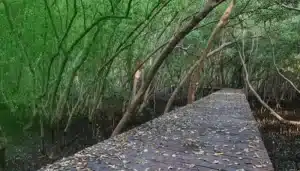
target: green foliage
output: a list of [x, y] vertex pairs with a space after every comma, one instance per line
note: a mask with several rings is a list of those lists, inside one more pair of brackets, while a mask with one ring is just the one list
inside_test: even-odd
[[[0, 5], [0, 17], [7, 20], [1, 20], [0, 29], [0, 92], [0, 103], [5, 103], [12, 111], [16, 111], [19, 107], [52, 117], [63, 114], [66, 106], [76, 106], [71, 99], [81, 99], [82, 105], [99, 106], [102, 97], [107, 97], [116, 93], [127, 101], [130, 97], [132, 79], [136, 60], [146, 60], [146, 57], [171, 38], [177, 30], [189, 20], [191, 15], [203, 7], [204, 1], [160, 0], [141, 1], [137, 0], [116, 1], [100, 0], [71, 0], [63, 1], [51, 0], [17, 1], [7, 1], [7, 7]], [[299, 25], [299, 13], [284, 8], [272, 1], [254, 1], [244, 0], [238, 2], [231, 17], [230, 22], [221, 35], [214, 43], [214, 49], [226, 42], [234, 41], [232, 35], [245, 42], [245, 53], [249, 60], [247, 64], [250, 73], [253, 77], [258, 75], [262, 77], [270, 71], [274, 71], [273, 60], [273, 49], [275, 49], [275, 55], [276, 63], [281, 67], [299, 69], [298, 59], [293, 58], [299, 53]], [[220, 6], [178, 45], [159, 71], [156, 84], [162, 87], [168, 85], [177, 84], [186, 71], [204, 48], [213, 28], [228, 5], [229, 1]], [[216, 55], [216, 60], [206, 65], [204, 74], [206, 78], [219, 78], [221, 68], [217, 59], [222, 59], [224, 66], [225, 85], [230, 83], [240, 71], [241, 66], [238, 56], [238, 48], [230, 47]], [[161, 50], [159, 50], [150, 58], [153, 62]], [[149, 68], [151, 64], [147, 62], [144, 67]], [[270, 37], [274, 43], [273, 47], [270, 43]], [[13, 28], [9, 27], [11, 21]], [[22, 114], [27, 115], [28, 111]]]

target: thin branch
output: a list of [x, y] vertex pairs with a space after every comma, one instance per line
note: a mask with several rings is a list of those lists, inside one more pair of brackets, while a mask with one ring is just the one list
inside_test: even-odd
[[[162, 9], [166, 7], [167, 5], [171, 0], [169, 0], [163, 4], [162, 7], [157, 10], [157, 12], [155, 12], [155, 9], [159, 7], [159, 3], [157, 3], [157, 4], [146, 17], [146, 19], [144, 20], [135, 27], [119, 45], [116, 49], [115, 54], [111, 56], [109, 60], [104, 63], [101, 68], [99, 68], [96, 75], [99, 75], [108, 65], [108, 70], [109, 70], [117, 56], [123, 51], [132, 45], [139, 36], [147, 27], [150, 23], [162, 10]], [[134, 34], [143, 24], [145, 24], [143, 28], [132, 38], [130, 43], [127, 46], [126, 44]], [[127, 5], [130, 6], [130, 4]]]
[[278, 2], [276, 2], [276, 4], [280, 5], [280, 6], [285, 8], [291, 10], [295, 11], [300, 12], [300, 9], [299, 8], [295, 8], [284, 4], [282, 4]]
[[100, 31], [99, 27], [97, 27], [97, 29], [92, 38], [93, 39], [89, 41], [91, 42], [87, 42], [90, 40], [86, 40], [83, 50], [78, 54], [77, 59], [79, 59], [79, 62], [75, 64], [74, 65], [71, 71], [71, 76], [70, 76], [65, 90], [62, 94], [60, 98], [58, 104], [58, 108], [57, 106], [55, 117], [52, 118], [52, 123], [56, 122], [55, 121], [55, 119], [60, 119], [62, 114], [62, 112], [65, 106], [67, 98], [69, 95], [75, 76], [76, 73], [87, 59], [90, 52], [91, 48], [97, 37]]
[[169, 22], [168, 22], [166, 27], [164, 27], [163, 31], [159, 34], [157, 40], [159, 40], [165, 31], [168, 27], [168, 26], [172, 25], [171, 24], [175, 19], [178, 15], [178, 13], [180, 12], [176, 11]]
[[[61, 49], [64, 55], [64, 58], [62, 62], [61, 66], [59, 70], [58, 79], [57, 77], [56, 83], [54, 88], [54, 92], [53, 92], [51, 101], [50, 106], [52, 107], [54, 103], [55, 98], [58, 91], [58, 89], [62, 79], [62, 75], [65, 69], [66, 64], [69, 58], [69, 53], [62, 47], [63, 43], [63, 40], [67, 38], [67, 34], [68, 34], [71, 28], [73, 22], [76, 17], [78, 12], [77, 7], [77, 0], [73, 0], [74, 12], [71, 20], [68, 26], [67, 31], [66, 31], [64, 36], [63, 36], [62, 40], [59, 44], [58, 51]], [[52, 16], [50, 11], [48, 11], [48, 13], [50, 17], [52, 22], [53, 28], [55, 28], [55, 26], [53, 22]], [[59, 40], [58, 34], [57, 36], [57, 40]], [[46, 0], [45, 1], [45, 3], [47, 3]], [[48, 7], [48, 4], [47, 5]]]
[[[203, 57], [202, 57], [194, 63], [194, 64], [187, 73], [181, 80], [177, 87], [176, 88], [173, 92], [170, 98], [169, 99], [164, 111], [164, 114], [168, 112], [171, 107], [176, 96], [179, 91], [186, 81], [189, 76], [199, 64], [201, 64], [204, 59]], [[228, 42], [221, 45], [221, 46], [207, 54], [207, 56], [206, 58], [212, 57], [213, 56], [225, 48], [237, 42], [235, 41], [233, 42]]]
[[133, 0], [129, 0], [127, 5], [126, 16], [130, 16], [129, 15], [131, 9], [132, 3]]
[[[230, 4], [227, 8], [224, 13], [219, 20], [219, 21], [212, 32], [207, 43], [206, 47], [200, 55], [200, 57], [193, 65], [183, 77], [180, 82], [179, 84], [173, 92], [170, 98], [169, 99], [164, 111], [164, 113], [167, 113], [169, 110], [177, 94], [181, 88], [190, 76], [194, 73], [196, 68], [200, 66], [200, 65], [203, 61], [204, 60], [209, 57], [209, 52], [211, 49], [212, 44], [213, 42], [216, 38], [218, 34], [225, 25], [227, 25], [229, 18], [231, 12], [235, 4], [235, 0], [232, 0]], [[226, 45], [228, 46], [229, 45], [233, 43], [231, 42]], [[225, 46], [221, 47], [223, 48], [219, 48], [219, 50], [223, 49]], [[210, 54], [214, 54], [216, 53], [212, 53]]]
[[[161, 6], [155, 13], [155, 11], [159, 6], [160, 3], [157, 3], [157, 4], [146, 17], [143, 21], [138, 24], [127, 36], [124, 40], [124, 41], [121, 42], [119, 46], [118, 46], [116, 51], [120, 50], [121, 47], [125, 45], [125, 43], [135, 34], [133, 33], [139, 32], [136, 35], [136, 36], [132, 38], [131, 43], [133, 43], [139, 36], [148, 26], [154, 18], [156, 18], [161, 11], [172, 1], [170, 0], [169, 0]], [[144, 25], [144, 27], [138, 32], [138, 29]], [[131, 5], [129, 4], [128, 4], [129, 6]]]
[[[76, 46], [82, 39], [83, 38], [95, 27], [102, 21], [105, 21], [111, 19], [128, 19], [128, 17], [126, 16], [104, 16], [99, 18], [85, 30], [80, 34], [78, 38], [74, 41], [69, 49], [68, 50], [66, 55], [65, 53], [65, 56], [62, 62], [62, 64], [59, 73], [59, 77], [57, 81], [57, 83], [55, 87], [52, 100], [51, 99], [52, 103], [51, 102], [52, 106], [54, 101], [58, 90], [58, 87], [60, 83], [62, 78], [62, 74], [64, 71], [66, 65], [69, 58], [69, 54], [73, 51]], [[77, 0], [75, 0], [74, 5], [76, 1]], [[77, 14], [77, 9], [76, 11]], [[78, 8], [74, 8], [76, 9]]]
[[51, 12], [49, 5], [47, 1], [48, 0], [44, 0], [44, 2], [46, 6], [47, 12], [49, 16], [53, 29], [54, 33], [56, 38], [59, 39], [59, 37], [57, 29], [54, 23], [54, 22]]
[[119, 122], [113, 132], [111, 136], [115, 136], [120, 133], [124, 127], [133, 115], [136, 110], [138, 106], [142, 101], [146, 92], [157, 72], [165, 60], [173, 50], [180, 41], [193, 30], [194, 27], [199, 24], [199, 22], [203, 20], [213, 9], [222, 3], [227, 0], [208, 0], [205, 5], [203, 9], [195, 15], [193, 17], [189, 23], [184, 26], [181, 30], [174, 35], [166, 46], [162, 51], [160, 55], [156, 58], [156, 60], [150, 69], [147, 75], [145, 80], [142, 85], [137, 94], [133, 99], [129, 105], [121, 120]]
[[166, 44], [170, 42], [168, 41], [165, 42], [161, 45], [158, 47], [148, 55], [144, 61], [140, 63], [136, 69], [134, 71], [132, 77], [133, 77], [135, 72], [141, 68], [150, 58], [151, 60], [151, 57], [166, 45], [168, 45]]
[[86, 13], [85, 4], [84, 6], [83, 0], [79, 0], [81, 1], [81, 5], [83, 14], [83, 21], [84, 25], [83, 23], [84, 27], [84, 31], [85, 30], [87, 29], [87, 25], [86, 20], [87, 20]]
[[270, 42], [272, 47], [272, 51], [273, 63], [279, 75], [291, 85], [300, 95], [300, 91], [297, 87], [292, 81], [282, 74], [276, 64], [274, 50], [275, 52], [274, 48], [274, 45], [272, 40], [270, 36]]
[[250, 82], [249, 81], [249, 76], [246, 65], [241, 52], [240, 53], [240, 48], [238, 45], [238, 51], [240, 59], [241, 62], [244, 70], [245, 76], [245, 80], [248, 86], [248, 87], [254, 95], [263, 106], [270, 111], [270, 114], [277, 118], [279, 121], [285, 124], [300, 125], [300, 122], [298, 121], [294, 121], [286, 120], [283, 118], [272, 109], [268, 104], [264, 102], [252, 86]]
[[[74, 12], [72, 16], [71, 20], [67, 27], [67, 29], [64, 34], [60, 41], [59, 38], [60, 40], [58, 33], [57, 34], [57, 29], [54, 23], [54, 22], [49, 5], [46, 0], [44, 0], [47, 11], [48, 14], [51, 22], [52, 27], [54, 31], [55, 35], [56, 38], [59, 43], [58, 46], [58, 51], [52, 56], [51, 56], [47, 71], [46, 84], [45, 90], [42, 94], [42, 95], [37, 98], [39, 98], [43, 97], [48, 91], [49, 86], [49, 82], [51, 71], [51, 69], [55, 59], [58, 57], [60, 50], [62, 50], [64, 55], [66, 59], [68, 55], [66, 50], [62, 47], [63, 43], [68, 36], [69, 33], [77, 15], [78, 11], [77, 12], [77, 7], [76, 0], [73, 1]], [[60, 83], [61, 78], [60, 77], [57, 79], [57, 83], [54, 89], [54, 92], [52, 100], [52, 104], [53, 104], [56, 94], [58, 87]]]
[[7, 20], [8, 21], [11, 32], [15, 40], [18, 44], [20, 47], [24, 57], [28, 64], [29, 68], [30, 71], [33, 78], [32, 79], [33, 84], [33, 88], [35, 91], [36, 83], [36, 77], [34, 69], [31, 63], [30, 62], [28, 52], [27, 52], [23, 42], [22, 42], [20, 38], [19, 39], [16, 33], [18, 33], [17, 32], [14, 27], [13, 22], [11, 15], [11, 12], [8, 6], [8, 4], [6, 0], [1, 0], [2, 4], [3, 3]]

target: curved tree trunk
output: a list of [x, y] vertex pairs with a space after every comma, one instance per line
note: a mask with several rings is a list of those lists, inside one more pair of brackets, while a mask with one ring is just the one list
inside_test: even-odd
[[144, 95], [150, 84], [152, 80], [156, 74], [158, 70], [164, 61], [173, 50], [178, 43], [198, 25], [200, 21], [201, 21], [216, 7], [223, 2], [227, 1], [225, 0], [207, 0], [207, 1], [203, 9], [199, 12], [194, 15], [189, 23], [188, 23], [178, 32], [174, 35], [166, 46], [156, 60], [150, 69], [141, 88], [139, 90], [136, 95], [131, 102], [128, 107], [122, 118], [114, 130], [111, 136], [114, 136], [120, 133], [127, 123], [128, 121], [131, 117], [143, 99]]
[[249, 76], [245, 62], [243, 58], [243, 54], [241, 52], [240, 47], [238, 47], [239, 56], [241, 63], [242, 63], [245, 74], [245, 80], [250, 90], [262, 105], [265, 108], [270, 111], [271, 116], [272, 115], [280, 121], [281, 123], [295, 125], [300, 125], [300, 121], [297, 121], [287, 120], [282, 117], [277, 113], [265, 102], [264, 101], [254, 89], [251, 84], [249, 80]]
[[[211, 48], [213, 40], [214, 40], [221, 29], [223, 27], [228, 23], [229, 16], [235, 4], [235, 0], [233, 0], [226, 10], [225, 12], [211, 34], [211, 35], [207, 43], [207, 45], [202, 54], [199, 60], [196, 61], [194, 65], [190, 68], [186, 75], [185, 74], [181, 81], [172, 94], [165, 108], [164, 113], [168, 112], [175, 98], [175, 97], [179, 90], [190, 76], [192, 75], [196, 68], [200, 68], [199, 67], [205, 58], [206, 58], [213, 55], [218, 52], [225, 47], [235, 42], [230, 42], [222, 46], [215, 50], [210, 53], [209, 52]], [[192, 80], [194, 85], [193, 84], [189, 93], [196, 93], [193, 91], [197, 90], [193, 87], [195, 87], [196, 83], [197, 80]], [[191, 97], [192, 97], [195, 95], [191, 95]], [[196, 77], [193, 78], [196, 79]], [[193, 100], [192, 98], [190, 99]]]
[[189, 84], [188, 91], [187, 104], [190, 104], [194, 102], [196, 98], [196, 94], [200, 79], [201, 74], [203, 71], [204, 63], [203, 59], [193, 72], [191, 76], [189, 78]]

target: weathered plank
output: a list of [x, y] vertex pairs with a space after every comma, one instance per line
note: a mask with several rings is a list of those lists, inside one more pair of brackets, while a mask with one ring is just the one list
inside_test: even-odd
[[39, 170], [42, 171], [59, 170], [63, 171], [76, 170], [85, 171], [90, 170], [97, 171], [120, 170], [133, 170], [142, 171], [147, 170], [151, 171], [158, 170], [199, 170], [203, 171], [210, 170], [221, 170], [225, 171], [238, 170], [273, 170], [273, 168], [257, 128], [248, 103], [244, 94], [240, 90], [224, 89], [199, 100], [193, 104], [185, 106], [144, 124], [134, 129], [115, 137], [104, 141], [83, 150], [72, 156], [63, 159], [45, 167]]

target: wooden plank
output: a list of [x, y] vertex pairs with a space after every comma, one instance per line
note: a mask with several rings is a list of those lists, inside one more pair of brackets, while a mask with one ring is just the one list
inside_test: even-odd
[[227, 89], [223, 89], [199, 100], [194, 103], [175, 110], [167, 114], [146, 123], [134, 129], [85, 149], [72, 156], [63, 159], [41, 169], [39, 171], [49, 171], [53, 170], [62, 171], [77, 170], [84, 171], [90, 170], [97, 171], [120, 170], [154, 171], [155, 170], [194, 170], [209, 171], [220, 170], [227, 171], [240, 170], [269, 171], [274, 170], [263, 143], [248, 103], [245, 96], [241, 90]]

